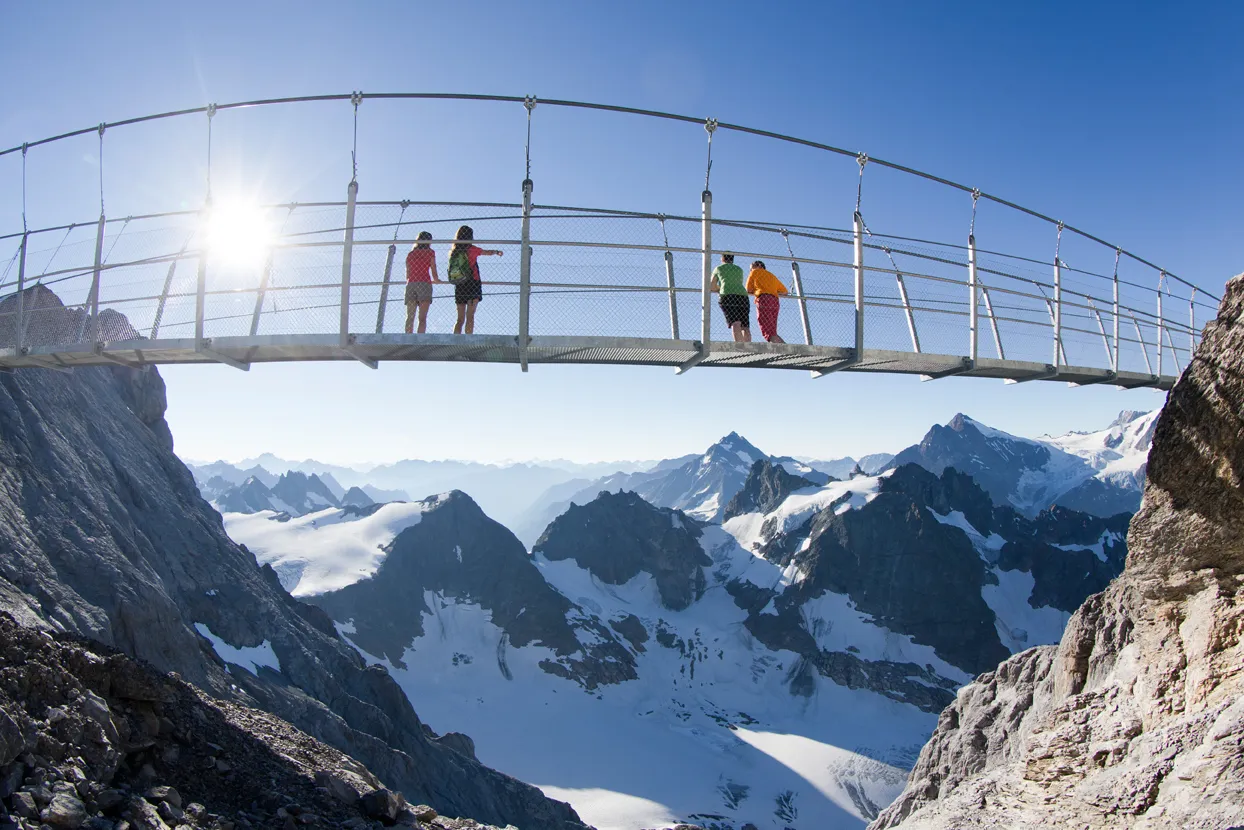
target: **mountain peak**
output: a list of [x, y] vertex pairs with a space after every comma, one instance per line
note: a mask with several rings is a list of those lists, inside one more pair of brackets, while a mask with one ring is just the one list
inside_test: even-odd
[[719, 449], [739, 454], [741, 456], [747, 456], [749, 465], [752, 461], [768, 456], [734, 430], [729, 433], [723, 437], [709, 448], [705, 455], [712, 455], [715, 449]]

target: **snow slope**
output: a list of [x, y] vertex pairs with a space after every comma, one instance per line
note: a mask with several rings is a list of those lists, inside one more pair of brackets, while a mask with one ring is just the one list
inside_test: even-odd
[[375, 508], [331, 508], [293, 518], [271, 511], [223, 514], [225, 530], [234, 541], [247, 546], [261, 563], [271, 564], [286, 588], [295, 596], [315, 595], [342, 587], [374, 573], [385, 554], [383, 548], [401, 531], [419, 522], [424, 511], [437, 502], [434, 498], [422, 502], [385, 504]]

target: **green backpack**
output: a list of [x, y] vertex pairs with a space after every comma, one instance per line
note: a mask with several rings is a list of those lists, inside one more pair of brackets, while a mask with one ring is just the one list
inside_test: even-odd
[[451, 253], [448, 266], [448, 281], [455, 282], [474, 279], [476, 275], [466, 248], [462, 248]]

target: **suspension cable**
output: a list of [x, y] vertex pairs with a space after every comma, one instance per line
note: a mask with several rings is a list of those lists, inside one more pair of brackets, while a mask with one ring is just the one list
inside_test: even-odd
[[[888, 246], [878, 242], [879, 246], [887, 256], [893, 267], [893, 269], [900, 278], [903, 276], [903, 271], [899, 267], [892, 253], [892, 249]], [[868, 226], [862, 215], [859, 211], [857, 202], [857, 213], [860, 217], [861, 226], [870, 239], [875, 239], [874, 235]], [[863, 168], [863, 164], [861, 164], [861, 173]]]
[[100, 123], [98, 127], [99, 145], [99, 186], [101, 209], [101, 216], [105, 216], [104, 189], [104, 157], [103, 153], [104, 145], [104, 135], [106, 127], [106, 123]]
[[76, 227], [76, 223], [72, 223], [66, 230], [65, 234], [60, 241], [49, 258], [43, 270], [39, 275], [39, 279], [46, 275], [52, 264], [55, 258], [70, 235]]
[[859, 166], [859, 176], [857, 184], [857, 198], [855, 208], [857, 215], [860, 211], [862, 198], [862, 186], [864, 171], [869, 159], [866, 153], [860, 152], [857, 157], [857, 162]]
[[704, 190], [707, 192], [710, 188], [710, 182], [712, 162], [712, 143], [713, 135], [718, 127], [718, 120], [715, 118], [708, 118], [705, 123], [705, 128], [708, 135], [707, 160], [705, 185]]
[[790, 257], [792, 261], [795, 259], [789, 238], [790, 233], [788, 229], [781, 227], [780, 232], [785, 242]]
[[27, 214], [27, 156], [28, 144], [23, 142], [22, 149], [22, 212], [23, 234], [28, 233]]
[[393, 244], [395, 245], [397, 240], [405, 213], [410, 204], [410, 200], [403, 200], [401, 203], [401, 208], [398, 220], [394, 227]]
[[531, 136], [532, 114], [537, 104], [537, 97], [533, 95], [525, 97], [523, 104], [527, 115], [525, 155], [526, 164], [525, 169], [525, 180], [531, 180]]
[[206, 114], [208, 119], [207, 142], [207, 158], [206, 181], [207, 188], [206, 201], [210, 204], [212, 197], [212, 129], [213, 119], [217, 109], [216, 104], [212, 103], [207, 106]]
[[360, 90], [352, 93], [350, 100], [353, 106], [353, 146], [351, 155], [352, 163], [352, 174], [351, 183], [357, 182], [357, 139], [358, 117], [358, 110], [363, 98], [363, 94]]
[[121, 237], [124, 233], [130, 222], [133, 217], [126, 217], [120, 230], [113, 240], [109, 248], [102, 261], [106, 263], [110, 257], [112, 252], [115, 248]]

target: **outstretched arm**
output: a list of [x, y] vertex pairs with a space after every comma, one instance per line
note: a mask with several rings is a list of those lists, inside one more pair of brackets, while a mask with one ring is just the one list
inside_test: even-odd
[[504, 255], [504, 251], [496, 249], [484, 249], [480, 251], [480, 255], [491, 255], [502, 256]]

